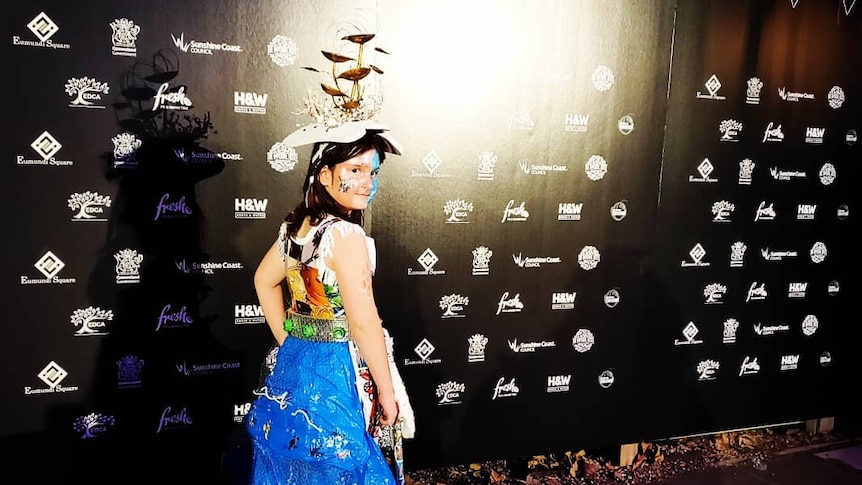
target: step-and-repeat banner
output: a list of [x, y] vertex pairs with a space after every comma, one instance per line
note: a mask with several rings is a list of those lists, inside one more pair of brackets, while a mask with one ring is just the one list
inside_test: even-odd
[[286, 135], [309, 120], [302, 104], [333, 67], [321, 51], [350, 54], [346, 34], [373, 33], [375, 71], [366, 80], [383, 101], [380, 119], [390, 124], [406, 151], [385, 161], [379, 194], [367, 213], [367, 229], [377, 242], [376, 298], [417, 416], [417, 436], [405, 448], [413, 467], [595, 446], [832, 415], [839, 410], [852, 362], [853, 319], [850, 229], [852, 184], [856, 180], [862, 87], [854, 74], [861, 66], [855, 50], [862, 26], [855, 2], [772, 1], [390, 2], [197, 1], [191, 2], [90, 2], [86, 9], [48, 0], [8, 5], [2, 17], [5, 113], [0, 170], [11, 223], [5, 242], [2, 285], [7, 317], [3, 354], [2, 441], [19, 452], [60, 455], [67, 466], [94, 458], [175, 456], [188, 465], [192, 449], [208, 452], [203, 466], [217, 466], [222, 452], [243, 442], [242, 424], [271, 338], [254, 293], [253, 272], [285, 216], [299, 200], [308, 152], [281, 144]]

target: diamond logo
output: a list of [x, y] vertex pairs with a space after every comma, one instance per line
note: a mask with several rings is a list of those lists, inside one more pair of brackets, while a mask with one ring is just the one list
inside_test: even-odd
[[433, 174], [442, 163], [442, 159], [432, 150], [427, 154], [423, 158], [421, 162], [429, 172]]
[[417, 260], [423, 267], [426, 271], [430, 272], [433, 267], [440, 259], [429, 249], [431, 248], [427, 248], [420, 256]]
[[47, 251], [34, 265], [43, 275], [50, 279], [57, 275], [65, 266], [65, 263], [50, 251]]
[[47, 160], [57, 153], [63, 146], [47, 131], [44, 131], [37, 139], [32, 142], [30, 146], [45, 160]]
[[424, 339], [413, 349], [422, 360], [427, 360], [428, 358], [433, 352], [435, 348], [426, 338], [422, 338]]
[[55, 362], [51, 361], [36, 375], [52, 389], [59, 385], [69, 373], [66, 371]]
[[42, 42], [45, 42], [57, 32], [60, 28], [43, 12], [42, 12], [34, 18], [27, 26], [32, 33]]
[[705, 85], [710, 94], [714, 95], [718, 92], [722, 85], [721, 83], [714, 73], [707, 81]]

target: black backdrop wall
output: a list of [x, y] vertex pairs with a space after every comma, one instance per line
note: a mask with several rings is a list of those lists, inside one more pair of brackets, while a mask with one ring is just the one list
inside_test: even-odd
[[[849, 405], [847, 385], [861, 366], [852, 358], [858, 313], [852, 303], [851, 184], [858, 178], [860, 23], [855, 2], [759, 1], [326, 2], [217, 0], [205, 2], [30, 2], [4, 6], [2, 91], [7, 95], [0, 170], [11, 225], [4, 249], [2, 288], [8, 320], [3, 346], [3, 441], [21, 455], [59, 453], [67, 470], [96, 455], [103, 469], [117, 456], [169, 457], [217, 470], [220, 453], [242, 442], [242, 422], [270, 337], [251, 286], [255, 265], [275, 237], [280, 220], [298, 201], [307, 152], [280, 144], [293, 128], [310, 121], [301, 111], [303, 98], [321, 80], [302, 66], [328, 68], [320, 50], [341, 51], [343, 34], [374, 32], [382, 74], [373, 77], [385, 99], [381, 118], [391, 124], [406, 151], [386, 162], [367, 225], [378, 246], [377, 299], [417, 415], [417, 437], [407, 442], [407, 462], [414, 468], [578, 446], [589, 447], [842, 414]], [[189, 449], [206, 451], [211, 458], [194, 462]]]

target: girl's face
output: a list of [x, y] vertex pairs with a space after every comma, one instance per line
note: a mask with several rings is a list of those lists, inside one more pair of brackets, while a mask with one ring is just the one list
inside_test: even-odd
[[348, 210], [364, 210], [368, 205], [374, 187], [374, 183], [379, 167], [379, 157], [375, 149], [370, 149], [352, 158], [336, 165], [331, 169], [324, 167], [320, 173], [320, 180], [334, 200]]

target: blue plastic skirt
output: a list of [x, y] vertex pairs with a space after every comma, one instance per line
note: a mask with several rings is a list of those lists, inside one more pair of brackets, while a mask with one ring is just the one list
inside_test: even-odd
[[395, 485], [395, 480], [378, 445], [368, 433], [356, 387], [356, 376], [347, 343], [322, 343], [288, 337], [279, 349], [273, 370], [266, 380], [266, 386], [259, 390], [246, 419], [246, 426], [251, 436], [254, 452], [251, 484], [259, 485], [313, 484], [328, 485]]

